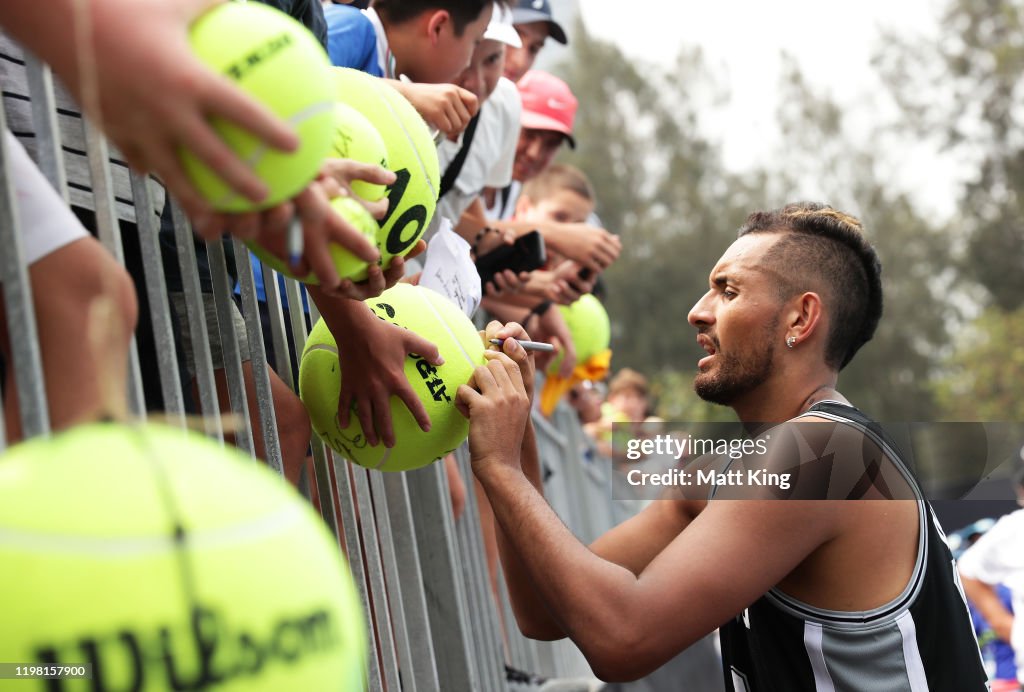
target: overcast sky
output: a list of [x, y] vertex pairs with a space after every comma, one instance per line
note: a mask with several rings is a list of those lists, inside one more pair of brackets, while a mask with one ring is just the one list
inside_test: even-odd
[[[615, 42], [629, 57], [665, 65], [671, 64], [681, 45], [699, 45], [715, 72], [724, 76], [732, 98], [725, 111], [705, 120], [710, 134], [722, 142], [726, 165], [738, 171], [764, 161], [778, 142], [775, 126], [775, 92], [779, 83], [781, 51], [794, 54], [811, 84], [827, 90], [841, 105], [849, 106], [854, 129], [866, 133], [873, 122], [886, 116], [877, 104], [882, 91], [869, 61], [878, 44], [881, 27], [894, 29], [902, 34], [935, 36], [943, 0], [862, 0], [856, 3], [831, 0], [751, 0], [729, 3], [658, 0], [631, 0], [627, 3], [601, 0], [579, 0], [579, 7], [588, 30], [598, 37]], [[952, 212], [950, 186], [958, 171], [954, 163], [944, 159], [931, 148], [917, 148], [895, 157], [901, 170], [898, 174], [916, 196], [941, 214]], [[571, 3], [556, 5], [556, 11], [565, 12]]]

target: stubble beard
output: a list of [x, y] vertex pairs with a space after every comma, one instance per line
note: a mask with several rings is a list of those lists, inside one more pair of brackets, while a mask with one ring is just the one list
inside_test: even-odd
[[774, 342], [771, 337], [774, 333], [776, 324], [770, 324], [757, 336], [758, 346], [748, 355], [738, 355], [731, 351], [726, 353], [719, 350], [719, 342], [714, 338], [717, 364], [707, 371], [698, 373], [694, 378], [693, 385], [695, 393], [704, 400], [718, 405], [729, 406], [738, 398], [757, 388], [766, 381], [772, 373], [775, 348]]

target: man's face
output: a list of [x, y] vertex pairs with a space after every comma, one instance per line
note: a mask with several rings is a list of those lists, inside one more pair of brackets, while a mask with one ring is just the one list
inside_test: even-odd
[[521, 48], [508, 48], [504, 71], [504, 76], [514, 82], [518, 82], [532, 67], [548, 36], [549, 26], [546, 21], [540, 21], [515, 25], [515, 29], [519, 33], [522, 44]]
[[572, 190], [563, 188], [550, 193], [536, 202], [524, 197], [519, 198], [523, 201], [521, 208], [517, 209], [516, 220], [521, 220], [537, 223], [548, 222], [571, 223], [581, 223], [586, 222], [593, 210], [593, 202]]
[[470, 65], [466, 68], [455, 82], [456, 85], [468, 90], [475, 95], [481, 104], [493, 93], [502, 74], [505, 54], [505, 43], [489, 39], [485, 39], [480, 42], [474, 51]]
[[548, 167], [565, 139], [565, 135], [557, 131], [522, 128], [517, 146], [513, 172], [513, 179], [523, 183], [530, 180]]
[[404, 66], [414, 81], [429, 83], [453, 83], [470, 64], [475, 48], [482, 40], [483, 35], [489, 23], [493, 9], [493, 4], [488, 3], [475, 21], [466, 25], [461, 35], [455, 34], [455, 26], [450, 17], [441, 25], [439, 33], [436, 38], [436, 45], [431, 47], [429, 64], [424, 61], [414, 77], [415, 66]]
[[698, 362], [698, 372], [694, 380], [694, 391], [702, 398], [713, 403], [728, 405], [759, 387], [773, 374], [775, 348], [785, 340], [780, 328], [781, 316], [776, 287], [771, 274], [762, 270], [764, 254], [779, 238], [778, 234], [761, 233], [740, 237], [723, 255], [709, 275], [710, 288], [691, 310], [687, 319], [698, 331], [698, 342], [709, 354]]

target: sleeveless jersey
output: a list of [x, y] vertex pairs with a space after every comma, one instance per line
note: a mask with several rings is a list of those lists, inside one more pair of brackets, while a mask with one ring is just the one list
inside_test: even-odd
[[720, 629], [726, 687], [729, 692], [983, 692], [989, 688], [956, 569], [942, 532], [914, 477], [883, 429], [855, 408], [832, 401], [815, 404], [805, 415], [814, 415], [857, 427], [880, 447], [909, 483], [917, 500], [920, 531], [916, 563], [908, 585], [896, 600], [869, 611], [843, 612], [818, 609], [772, 589]]

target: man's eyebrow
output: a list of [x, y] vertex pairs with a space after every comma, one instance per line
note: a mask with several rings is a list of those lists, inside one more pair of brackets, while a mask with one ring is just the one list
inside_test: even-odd
[[735, 276], [731, 276], [724, 274], [717, 274], [712, 279], [712, 284], [720, 288], [730, 283], [734, 284], [738, 284], [739, 282]]

